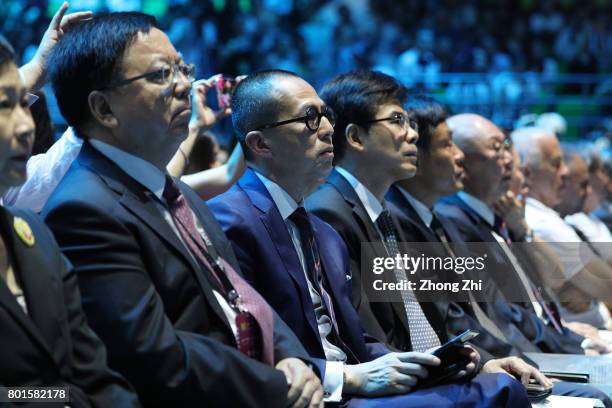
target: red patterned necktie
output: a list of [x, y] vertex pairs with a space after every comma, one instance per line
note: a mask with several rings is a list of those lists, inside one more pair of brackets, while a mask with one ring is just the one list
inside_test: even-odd
[[[184, 242], [201, 267], [204, 273], [209, 273], [213, 278], [218, 288], [231, 305], [233, 298], [231, 289], [222, 283], [227, 279], [239, 297], [240, 310], [237, 311], [236, 322], [238, 333], [237, 344], [240, 351], [269, 365], [274, 367], [273, 328], [273, 313], [271, 308], [263, 298], [235, 271], [229, 263], [219, 256], [214, 259], [208, 248], [211, 243], [204, 230], [202, 236], [198, 231], [195, 224], [195, 217], [184, 196], [170, 176], [166, 174], [166, 181], [163, 196], [167, 202], [171, 216]], [[224, 272], [225, 276], [219, 276]]]

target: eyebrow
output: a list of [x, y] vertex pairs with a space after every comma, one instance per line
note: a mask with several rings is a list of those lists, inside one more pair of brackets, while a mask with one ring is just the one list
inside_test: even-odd
[[320, 112], [323, 108], [327, 106], [324, 102], [320, 105], [315, 105], [317, 104], [310, 102], [308, 102], [301, 105], [300, 106], [298, 110], [298, 112], [303, 113], [305, 113], [308, 108], [312, 107], [316, 109]]

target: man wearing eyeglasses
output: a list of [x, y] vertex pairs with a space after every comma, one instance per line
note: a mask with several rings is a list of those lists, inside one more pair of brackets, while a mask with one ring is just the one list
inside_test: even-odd
[[[487, 387], [483, 384], [447, 385], [445, 389], [415, 390], [415, 386], [428, 375], [427, 368], [439, 364], [438, 358], [430, 354], [415, 352], [393, 353], [381, 342], [366, 334], [361, 327], [358, 315], [350, 300], [350, 268], [346, 247], [340, 236], [327, 224], [304, 208], [304, 197], [324, 181], [332, 170], [335, 115], [307, 82], [288, 71], [261, 71], [251, 75], [240, 84], [233, 96], [233, 119], [249, 168], [233, 188], [208, 203], [234, 247], [240, 266], [246, 277], [270, 303], [298, 336], [323, 373], [323, 383], [327, 402], [343, 402], [352, 407], [362, 407], [380, 404], [387, 406], [446, 406], [452, 404], [446, 397], [451, 394], [461, 395], [460, 401], [467, 404], [485, 399], [495, 406], [503, 406], [508, 400], [498, 392], [503, 385]], [[518, 397], [511, 396], [513, 406], [519, 404], [523, 393], [519, 390]], [[473, 363], [462, 374], [475, 368]]]
[[74, 28], [59, 41], [50, 58], [50, 75], [61, 112], [84, 142], [79, 155], [43, 209], [43, 215], [78, 276], [83, 305], [88, 321], [107, 346], [109, 364], [132, 382], [145, 406], [277, 407], [322, 407], [322, 389], [319, 379], [306, 363], [310, 361], [300, 342], [258, 293], [242, 277], [234, 254], [217, 222], [195, 192], [165, 172], [166, 164], [187, 135], [191, 111], [190, 96], [193, 68], [185, 64], [165, 34], [157, 28], [153, 17], [138, 13], [119, 13], [96, 17]]

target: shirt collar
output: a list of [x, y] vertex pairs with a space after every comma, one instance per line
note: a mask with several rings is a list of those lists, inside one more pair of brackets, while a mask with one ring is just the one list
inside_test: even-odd
[[431, 210], [427, 206], [417, 199], [406, 190], [396, 185], [397, 188], [409, 202], [425, 225], [429, 228], [431, 228], [431, 223], [433, 219], [433, 215]]
[[90, 142], [92, 146], [109, 159], [130, 176], [154, 194], [158, 199], [162, 200], [163, 191], [165, 186], [165, 174], [148, 161], [128, 153], [116, 147], [99, 140], [91, 139]]
[[495, 226], [495, 215], [493, 211], [486, 203], [470, 194], [469, 194], [461, 190], [458, 194], [459, 198], [475, 212], [481, 217], [491, 226]]
[[549, 213], [552, 215], [554, 214], [557, 217], [561, 218], [559, 213], [553, 209], [547, 206], [538, 200], [532, 197], [527, 197], [526, 201], [526, 205], [531, 207], [536, 210]]
[[375, 222], [384, 209], [382, 205], [368, 189], [348, 171], [339, 166], [334, 167], [349, 183], [353, 188], [367, 212], [372, 222]]
[[271, 196], [283, 219], [286, 220], [297, 208], [303, 204], [303, 200], [301, 200], [299, 205], [283, 188], [273, 181], [267, 178], [260, 173], [254, 170], [255, 174], [259, 177]]

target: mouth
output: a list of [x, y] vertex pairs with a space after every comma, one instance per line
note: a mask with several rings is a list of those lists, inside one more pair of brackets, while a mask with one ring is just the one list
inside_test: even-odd
[[192, 112], [190, 107], [185, 107], [187, 108], [180, 109], [174, 113], [172, 117], [172, 121], [179, 120], [183, 120], [186, 118], [190, 118]]
[[329, 147], [322, 150], [319, 154], [319, 156], [324, 157], [334, 158], [334, 152], [333, 147]]
[[23, 162], [27, 162], [29, 155], [25, 153], [22, 154], [11, 156], [9, 160], [15, 162], [19, 163]]
[[460, 170], [456, 170], [454, 175], [456, 180], [463, 180], [465, 175], [465, 173], [463, 169], [458, 169]]

